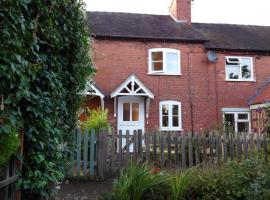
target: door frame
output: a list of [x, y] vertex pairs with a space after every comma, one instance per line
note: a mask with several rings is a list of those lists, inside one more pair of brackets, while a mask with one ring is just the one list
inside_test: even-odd
[[[121, 123], [126, 123], [122, 121], [122, 114], [120, 108], [120, 104], [127, 103], [135, 102], [136, 104], [138, 101], [139, 105], [139, 120], [142, 125], [142, 131], [144, 134], [145, 126], [145, 98], [142, 96], [120, 96], [118, 97], [117, 106], [117, 129], [119, 132], [119, 128], [121, 125]], [[137, 122], [125, 122], [128, 123], [133, 123], [135, 124]], [[142, 109], [140, 109], [140, 104], [142, 107]], [[124, 132], [122, 132], [122, 134], [127, 134]]]

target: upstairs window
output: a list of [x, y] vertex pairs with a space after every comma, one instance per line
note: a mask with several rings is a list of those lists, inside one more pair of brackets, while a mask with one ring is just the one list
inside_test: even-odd
[[233, 57], [229, 56], [231, 57], [226, 57], [226, 80], [239, 81], [253, 81], [253, 69], [252, 58], [250, 57]]
[[149, 74], [172, 75], [180, 75], [180, 51], [175, 49], [160, 48], [156, 48], [154, 49], [150, 49], [149, 52]]
[[160, 130], [182, 130], [181, 113], [181, 103], [176, 101], [161, 101], [160, 104]]

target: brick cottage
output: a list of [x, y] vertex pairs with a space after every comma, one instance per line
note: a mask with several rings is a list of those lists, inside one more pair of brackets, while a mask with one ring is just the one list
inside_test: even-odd
[[97, 72], [94, 78], [95, 85], [88, 85], [86, 93], [88, 95], [86, 105], [92, 108], [102, 107], [109, 110], [109, 121], [115, 129], [128, 130], [141, 129], [145, 131], [157, 130], [192, 131], [206, 131], [224, 121], [234, 127], [235, 131], [254, 131], [261, 132], [264, 128], [265, 113], [260, 112], [261, 108], [269, 105], [270, 89], [270, 27], [264, 26], [196, 23], [191, 23], [191, 0], [173, 0], [170, 9], [170, 15], [156, 15], [106, 12], [88, 12], [89, 26], [94, 39], [93, 46], [93, 61]]

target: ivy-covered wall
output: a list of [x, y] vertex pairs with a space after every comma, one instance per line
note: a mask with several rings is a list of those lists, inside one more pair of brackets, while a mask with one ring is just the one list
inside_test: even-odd
[[66, 165], [65, 154], [68, 150], [66, 145], [72, 138], [77, 119], [77, 110], [81, 101], [78, 91], [82, 90], [88, 77], [93, 73], [90, 54], [90, 41], [84, 7], [81, 0], [0, 0], [0, 94], [4, 101], [4, 108], [0, 112], [1, 125], [0, 134], [10, 134], [14, 128], [23, 130], [25, 136], [23, 166], [20, 183], [23, 193], [23, 199], [30, 200], [48, 196], [52, 185], [63, 177]]

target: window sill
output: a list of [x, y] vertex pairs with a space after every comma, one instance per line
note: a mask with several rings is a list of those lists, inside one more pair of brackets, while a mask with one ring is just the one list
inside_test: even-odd
[[163, 73], [154, 72], [150, 72], [146, 74], [149, 75], [155, 75], [160, 76], [158, 75], [163, 76], [180, 76], [183, 74], [179, 73], [167, 73], [161, 72]]
[[256, 82], [256, 80], [237, 80], [229, 79], [225, 79], [226, 82]]
[[183, 131], [183, 129], [181, 128], [160, 128], [160, 131]]

